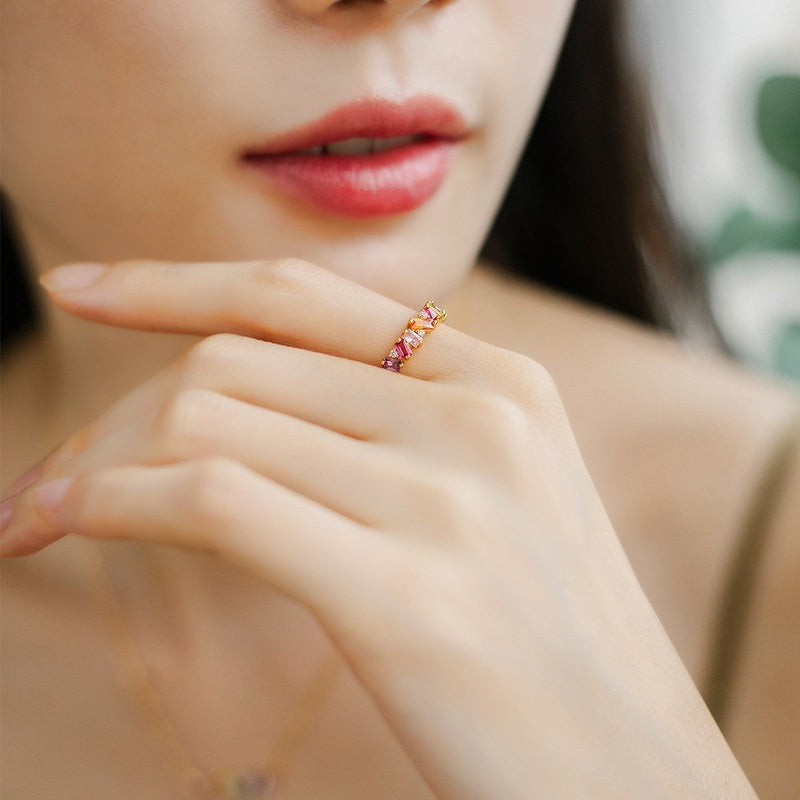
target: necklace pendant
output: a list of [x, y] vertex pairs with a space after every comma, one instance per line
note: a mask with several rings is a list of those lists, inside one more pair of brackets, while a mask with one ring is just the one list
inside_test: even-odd
[[272, 795], [277, 786], [277, 779], [275, 775], [265, 770], [256, 768], [243, 772], [227, 773], [218, 777], [215, 783], [217, 795], [217, 800], [264, 800]]

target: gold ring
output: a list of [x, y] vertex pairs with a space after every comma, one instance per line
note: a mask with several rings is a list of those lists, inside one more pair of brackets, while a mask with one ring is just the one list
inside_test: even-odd
[[428, 301], [416, 316], [409, 319], [406, 329], [394, 343], [388, 355], [384, 357], [380, 364], [381, 367], [390, 371], [399, 373], [403, 365], [421, 344], [425, 336], [431, 332], [438, 324], [446, 319], [447, 315], [446, 311], [438, 306], [432, 301]]

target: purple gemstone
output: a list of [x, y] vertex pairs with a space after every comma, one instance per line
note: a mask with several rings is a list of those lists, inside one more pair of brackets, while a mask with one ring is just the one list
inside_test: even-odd
[[385, 369], [395, 372], [400, 372], [400, 368], [401, 362], [399, 358], [395, 358], [387, 357], [382, 362], [381, 366]]

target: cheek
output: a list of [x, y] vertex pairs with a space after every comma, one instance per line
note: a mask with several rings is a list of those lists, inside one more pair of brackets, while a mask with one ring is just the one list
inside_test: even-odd
[[50, 154], [60, 158], [81, 149], [81, 143], [95, 144], [106, 128], [125, 135], [117, 123], [142, 97], [136, 86], [145, 83], [153, 61], [159, 62], [159, 50], [143, 34], [140, 9], [147, 3], [43, 0], [31, 3], [26, 0], [10, 0], [4, 4], [3, 24], [3, 135], [9, 147], [3, 158], [12, 170], [21, 162]]
[[[19, 207], [53, 233], [64, 246], [85, 251], [88, 242], [99, 258], [119, 255], [119, 249], [135, 252], [141, 240], [141, 226], [133, 233], [136, 223], [148, 222], [148, 209], [184, 205], [186, 176], [175, 171], [176, 152], [187, 153], [187, 161], [202, 139], [202, 111], [194, 100], [200, 91], [218, 91], [220, 87], [202, 86], [197, 74], [210, 37], [218, 38], [225, 5], [206, 0], [168, 2], [145, 0], [4, 0], [2, 35], [2, 159], [3, 185]], [[113, 243], [111, 230], [119, 232], [121, 241]], [[152, 217], [164, 219], [159, 208]], [[172, 176], [170, 186], [163, 176]]]

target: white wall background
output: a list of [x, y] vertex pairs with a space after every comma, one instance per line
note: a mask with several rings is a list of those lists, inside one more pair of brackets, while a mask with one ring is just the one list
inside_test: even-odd
[[[746, 206], [765, 218], [789, 220], [800, 218], [797, 185], [770, 162], [758, 143], [754, 121], [754, 102], [759, 84], [767, 75], [790, 72], [800, 75], [800, 0], [628, 0], [632, 42], [652, 87], [656, 123], [666, 190], [678, 222], [697, 242], [709, 242], [732, 210]], [[800, 257], [794, 253], [765, 252], [736, 257], [714, 271], [710, 282], [712, 305], [724, 336], [742, 359], [759, 368], [774, 368], [778, 342], [786, 342], [789, 326], [800, 326]], [[800, 351], [794, 338], [792, 368], [782, 367], [788, 376], [800, 381]]]

